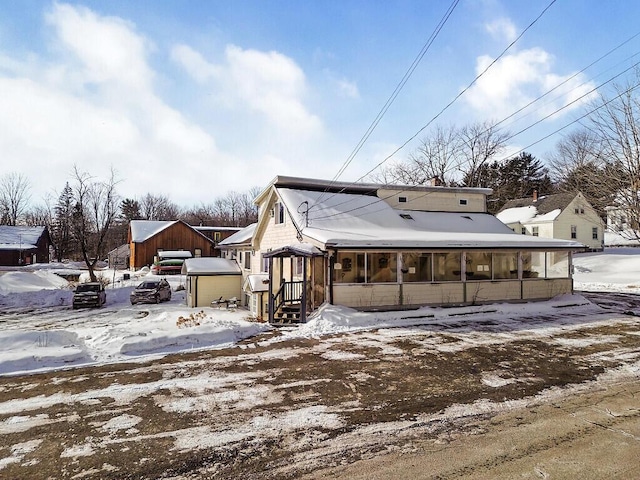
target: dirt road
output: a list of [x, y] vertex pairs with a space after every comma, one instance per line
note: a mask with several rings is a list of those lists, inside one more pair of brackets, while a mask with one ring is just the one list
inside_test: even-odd
[[427, 479], [640, 479], [640, 380], [605, 386], [596, 386], [582, 393], [569, 395], [543, 404], [536, 403], [497, 415], [487, 420], [468, 423], [463, 431], [446, 432], [436, 438], [413, 442], [411, 450], [400, 453], [394, 452], [340, 467], [319, 470], [302, 478], [306, 480], [332, 478], [348, 480]]
[[413, 478], [639, 478], [640, 436], [640, 318], [594, 307], [590, 310], [560, 309], [551, 315], [493, 319], [490, 312], [473, 320], [457, 317], [416, 326], [307, 338], [283, 340], [277, 331], [229, 349], [182, 354], [143, 364], [115, 364], [0, 379], [0, 478], [15, 479], [275, 479], [310, 478], [384, 479]]

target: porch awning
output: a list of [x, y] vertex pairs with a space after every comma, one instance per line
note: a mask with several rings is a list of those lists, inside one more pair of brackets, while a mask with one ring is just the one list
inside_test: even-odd
[[322, 251], [313, 245], [308, 243], [298, 243], [300, 244], [289, 245], [278, 248], [262, 254], [263, 258], [267, 258], [288, 257], [293, 256], [306, 257], [323, 256], [324, 254]]
[[247, 276], [243, 287], [244, 291], [252, 293], [262, 292], [266, 292], [269, 288], [269, 274], [252, 274]]

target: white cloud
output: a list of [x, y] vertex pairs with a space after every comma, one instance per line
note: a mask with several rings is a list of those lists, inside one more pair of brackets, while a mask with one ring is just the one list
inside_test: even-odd
[[[469, 90], [464, 97], [467, 103], [482, 117], [499, 120], [508, 116], [562, 83], [567, 82], [542, 100], [532, 105], [527, 111], [533, 113], [537, 119], [545, 116], [570, 103], [593, 88], [593, 84], [587, 81], [581, 73], [570, 79], [575, 74], [560, 75], [552, 71], [554, 64], [554, 57], [541, 48], [531, 48], [504, 56], [489, 69]], [[477, 59], [476, 73], [482, 73], [494, 60], [487, 56], [482, 56]], [[559, 116], [564, 115], [589, 99], [585, 98], [562, 111]]]
[[289, 133], [292, 137], [301, 135], [314, 136], [321, 134], [323, 129], [320, 119], [308, 111], [303, 102], [307, 87], [304, 72], [293, 60], [278, 52], [266, 52], [250, 49], [245, 49], [232, 45], [226, 46], [224, 63], [219, 65], [209, 62], [199, 53], [186, 45], [179, 45], [172, 50], [172, 58], [181, 65], [199, 83], [210, 82], [218, 97], [230, 109], [248, 109], [260, 113], [269, 122], [281, 132]]
[[499, 18], [497, 19], [485, 24], [485, 29], [494, 39], [499, 40], [505, 40], [510, 43], [514, 41], [517, 37], [517, 31], [516, 27], [510, 19], [506, 18]]

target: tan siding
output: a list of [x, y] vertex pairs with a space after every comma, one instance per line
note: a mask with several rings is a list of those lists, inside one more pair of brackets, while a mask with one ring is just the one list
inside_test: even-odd
[[190, 304], [187, 306], [194, 307], [208, 307], [214, 299], [222, 298], [227, 299], [235, 297], [240, 301], [241, 295], [241, 283], [242, 279], [241, 275], [214, 275], [212, 276], [194, 276], [190, 277], [191, 280], [188, 284], [192, 290], [187, 293], [187, 297]]
[[[394, 208], [411, 210], [432, 211], [464, 212], [468, 213], [475, 212], [485, 212], [485, 195], [480, 193], [461, 193], [449, 191], [420, 192], [379, 189], [378, 196]], [[399, 203], [399, 197], [406, 197], [407, 202]], [[467, 205], [460, 205], [460, 200], [467, 200]]]
[[466, 287], [466, 302], [468, 303], [517, 300], [521, 299], [521, 282], [516, 280], [514, 281], [497, 281], [475, 282], [467, 282]]
[[354, 308], [367, 308], [397, 305], [399, 301], [399, 296], [400, 288], [398, 284], [362, 284], [360, 285], [346, 284], [344, 285], [334, 285], [334, 304], [346, 306]]
[[454, 282], [450, 283], [427, 284], [421, 283], [407, 283], [403, 284], [403, 305], [432, 305], [455, 304], [459, 304], [464, 302], [464, 295], [463, 286], [461, 283]]
[[559, 279], [555, 279], [523, 280], [523, 300], [537, 300], [550, 299], [558, 295], [565, 294], [570, 294], [572, 291], [572, 279], [566, 278]]
[[[571, 240], [571, 225], [577, 226], [577, 236], [576, 240], [592, 249], [598, 249], [602, 248], [603, 233], [604, 225], [602, 221], [593, 208], [592, 209], [584, 198], [577, 196], [559, 216], [556, 220], [554, 230], [555, 238], [559, 238]], [[592, 228], [598, 228], [598, 239], [592, 239]], [[585, 214], [575, 214], [575, 208], [584, 209]]]

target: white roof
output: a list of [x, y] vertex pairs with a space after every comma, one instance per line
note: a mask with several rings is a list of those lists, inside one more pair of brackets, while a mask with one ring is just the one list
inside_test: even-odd
[[164, 221], [142, 220], [132, 220], [130, 223], [132, 241], [136, 243], [143, 242], [157, 234], [173, 224], [177, 223], [177, 221]]
[[269, 287], [269, 275], [265, 273], [263, 274], [254, 274], [248, 275], [243, 288], [245, 291], [247, 290], [251, 292], [261, 292], [268, 291]]
[[553, 221], [561, 214], [561, 209], [556, 209], [542, 215], [538, 215], [536, 206], [532, 205], [528, 206], [510, 208], [499, 212], [496, 216], [500, 221], [506, 224], [521, 223], [521, 224]]
[[188, 275], [241, 275], [241, 269], [235, 261], [216, 257], [199, 257], [195, 258], [189, 258], [184, 261], [182, 269], [182, 273]]
[[37, 226], [33, 227], [23, 226], [14, 226], [0, 225], [0, 250], [17, 250], [22, 249], [24, 250], [37, 248], [36, 244], [44, 232], [45, 228], [44, 226]]
[[[426, 212], [394, 209], [383, 200], [375, 196], [355, 194], [339, 194], [281, 188], [276, 189], [303, 235], [323, 243], [328, 247], [435, 248], [517, 248], [536, 249], [568, 248], [583, 249], [583, 245], [578, 242], [521, 235], [515, 233], [494, 216], [486, 213], [438, 212]], [[304, 218], [305, 209], [299, 208], [305, 201], [310, 206], [308, 220]]]
[[234, 234], [223, 240], [217, 244], [221, 247], [230, 247], [234, 245], [248, 244], [250, 243], [256, 228], [257, 223], [253, 223], [242, 229]]

